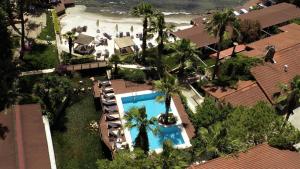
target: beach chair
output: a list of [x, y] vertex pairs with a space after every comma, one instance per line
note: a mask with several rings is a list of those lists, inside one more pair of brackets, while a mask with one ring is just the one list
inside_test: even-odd
[[104, 105], [116, 105], [116, 101], [114, 100], [107, 100], [103, 99], [102, 102]]
[[118, 128], [122, 126], [120, 121], [113, 121], [109, 122], [111, 121], [108, 122], [108, 126], [109, 130], [111, 128]]
[[107, 87], [101, 90], [105, 93], [110, 93], [114, 92], [113, 88], [109, 87]]
[[103, 108], [104, 109], [104, 113], [113, 113], [118, 112], [118, 109], [116, 105], [106, 106], [105, 104]]
[[111, 99], [115, 98], [115, 94], [113, 93], [106, 93], [108, 94], [103, 94], [104, 98], [107, 99]]
[[130, 33], [128, 32], [126, 32], [126, 36], [129, 37], [130, 37]]
[[123, 32], [120, 32], [120, 38], [124, 37], [123, 36]]
[[115, 121], [120, 119], [119, 114], [115, 113], [112, 114], [110, 113], [105, 116], [107, 122], [108, 121]]
[[110, 86], [111, 84], [111, 82], [109, 81], [100, 81], [100, 85], [103, 86]]

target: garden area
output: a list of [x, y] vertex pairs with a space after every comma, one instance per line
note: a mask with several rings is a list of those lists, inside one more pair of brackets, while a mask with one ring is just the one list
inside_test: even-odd
[[79, 169], [86, 168], [84, 169], [92, 168], [90, 169], [96, 168], [96, 160], [99, 159], [104, 158], [103, 149], [98, 131], [96, 131], [90, 128], [89, 125], [93, 120], [97, 122], [100, 117], [100, 113], [95, 110], [93, 98], [91, 94], [86, 94], [81, 97], [80, 100], [66, 109], [66, 116], [67, 120], [66, 124], [66, 130], [62, 132], [60, 131], [54, 131], [52, 136], [55, 152], [56, 157], [57, 167], [61, 169]]
[[48, 40], [52, 41], [56, 39], [54, 27], [53, 20], [51, 16], [51, 14], [48, 10], [46, 13], [46, 27], [43, 28], [42, 31], [38, 37], [39, 39], [44, 40]]

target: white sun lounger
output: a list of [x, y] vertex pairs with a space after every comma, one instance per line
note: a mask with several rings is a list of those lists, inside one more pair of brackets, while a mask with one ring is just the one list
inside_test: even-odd
[[115, 97], [115, 94], [113, 93], [104, 93], [104, 98], [109, 99], [111, 99]]
[[236, 11], [232, 12], [237, 16], [241, 15], [240, 14], [240, 13]]
[[243, 8], [240, 10], [244, 13], [248, 13], [249, 12], [245, 9]]
[[103, 89], [103, 92], [108, 93], [115, 91], [112, 89], [114, 88], [108, 87], [107, 87]]

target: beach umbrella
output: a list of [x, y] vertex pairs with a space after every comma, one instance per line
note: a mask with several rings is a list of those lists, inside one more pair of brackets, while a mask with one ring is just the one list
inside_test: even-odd
[[99, 22], [100, 22], [98, 18], [96, 22], [97, 27], [99, 27]]
[[134, 31], [134, 27], [132, 25], [130, 29], [131, 31], [132, 33]]

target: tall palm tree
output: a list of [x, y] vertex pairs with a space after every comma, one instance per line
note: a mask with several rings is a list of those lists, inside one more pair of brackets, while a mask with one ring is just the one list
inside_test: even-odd
[[166, 73], [164, 77], [160, 80], [154, 82], [154, 88], [158, 91], [164, 94], [165, 95], [158, 96], [157, 99], [159, 101], [164, 101], [165, 103], [166, 110], [165, 111], [164, 120], [165, 124], [168, 124], [168, 120], [170, 107], [171, 101], [172, 96], [173, 96], [179, 93], [181, 88], [179, 85], [178, 80], [174, 77], [171, 75]]
[[183, 40], [176, 41], [171, 47], [175, 50], [174, 55], [177, 57], [175, 58], [179, 58], [180, 69], [179, 70], [179, 76], [182, 77], [184, 72], [185, 64], [187, 60], [195, 60], [199, 59], [198, 57], [199, 51], [198, 53], [197, 48], [195, 44], [191, 43], [191, 41], [190, 40], [182, 39]]
[[[300, 75], [296, 75], [290, 83], [290, 87], [287, 85], [282, 85], [280, 86], [281, 90], [280, 95], [276, 100], [278, 107], [282, 113], [286, 114], [286, 120], [287, 122], [291, 114], [293, 114], [293, 110], [300, 106]], [[279, 108], [280, 107], [282, 108]]]
[[141, 3], [134, 7], [131, 12], [132, 14], [133, 15], [139, 17], [143, 17], [143, 29], [142, 46], [142, 60], [145, 64], [145, 54], [147, 42], [147, 40], [149, 29], [149, 23], [150, 19], [154, 13], [154, 9], [153, 9], [151, 4], [145, 2], [141, 2]]
[[131, 109], [130, 110], [127, 114], [126, 113], [125, 119], [127, 122], [125, 126], [128, 128], [137, 128], [139, 132], [136, 138], [135, 139], [135, 147], [138, 147], [144, 150], [145, 154], [147, 154], [149, 150], [149, 141], [147, 133], [147, 130], [149, 130], [155, 133], [156, 133], [156, 128], [152, 128], [152, 126], [155, 126], [157, 121], [156, 118], [147, 119], [146, 109], [145, 107], [141, 108], [137, 108], [135, 107]]
[[114, 64], [114, 75], [117, 76], [118, 74], [118, 66], [117, 66], [120, 62], [120, 57], [117, 55], [115, 54], [111, 56], [110, 61], [111, 62]]
[[158, 57], [157, 62], [159, 70], [159, 72], [164, 72], [162, 62], [162, 56], [164, 48], [164, 43], [167, 42], [169, 33], [175, 29], [175, 26], [172, 24], [166, 24], [164, 14], [160, 12], [156, 12], [153, 18], [152, 19], [151, 25], [152, 27], [152, 31], [157, 32], [158, 34], [157, 40], [158, 44]]
[[162, 169], [166, 169], [181, 168], [185, 168], [188, 166], [185, 160], [185, 159], [181, 158], [183, 157], [178, 150], [173, 148], [173, 143], [171, 140], [167, 140], [163, 142], [163, 150], [160, 157], [161, 159], [159, 163], [160, 166], [162, 162]]
[[215, 79], [219, 66], [221, 46], [223, 42], [224, 38], [224, 35], [228, 26], [231, 26], [234, 33], [235, 32], [238, 34], [237, 28], [238, 20], [233, 12], [233, 10], [229, 9], [224, 9], [226, 10], [216, 12], [211, 19], [207, 22], [206, 23], [206, 30], [215, 37], [218, 38], [217, 53], [217, 57], [212, 78]]

